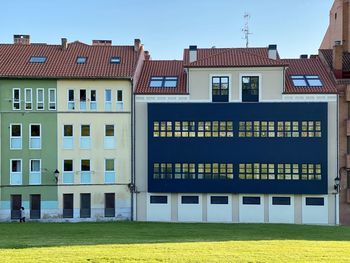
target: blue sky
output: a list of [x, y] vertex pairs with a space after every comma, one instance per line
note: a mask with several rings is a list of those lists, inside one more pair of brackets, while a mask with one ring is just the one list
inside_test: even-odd
[[57, 45], [62, 37], [66, 37], [70, 41], [79, 40], [86, 43], [91, 43], [92, 39], [113, 39], [113, 44], [124, 45], [132, 44], [134, 38], [140, 38], [146, 49], [150, 51], [153, 59], [182, 59], [182, 50], [190, 45], [196, 45], [200, 47], [245, 47], [242, 30], [244, 23], [243, 15], [247, 11], [251, 17], [249, 22], [250, 30], [250, 47], [265, 46], [269, 44], [277, 44], [280, 55], [284, 58], [290, 58], [297, 57], [301, 54], [316, 54], [329, 23], [329, 11], [334, 0], [174, 0], [170, 1], [166, 0], [56, 0], [18, 0], [14, 1], [3, 1], [0, 5], [1, 14], [0, 19], [0, 43], [12, 43], [13, 34], [31, 34], [31, 42], [43, 42]]

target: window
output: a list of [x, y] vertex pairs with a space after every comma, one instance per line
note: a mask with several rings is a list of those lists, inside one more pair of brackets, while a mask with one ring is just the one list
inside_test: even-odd
[[291, 203], [291, 198], [289, 197], [272, 197], [272, 205], [290, 205]]
[[13, 110], [20, 110], [21, 108], [21, 104], [20, 89], [13, 89], [12, 96], [12, 104]]
[[104, 148], [107, 149], [114, 149], [115, 147], [115, 132], [114, 125], [105, 125], [105, 129], [104, 144]]
[[82, 57], [78, 56], [80, 57], [77, 57], [76, 63], [79, 64], [85, 64], [87, 60], [87, 57], [85, 57], [81, 56]]
[[49, 89], [49, 110], [56, 110], [56, 89]]
[[69, 91], [68, 89], [68, 110], [74, 110], [75, 108], [74, 94], [74, 90], [70, 89]]
[[91, 147], [91, 142], [90, 129], [90, 125], [81, 125], [81, 131], [80, 144], [80, 148], [83, 149], [90, 149]]
[[91, 216], [91, 194], [89, 193], [83, 193], [81, 194], [80, 195], [80, 218], [90, 218]]
[[73, 194], [63, 194], [63, 218], [73, 218], [73, 209], [74, 205], [73, 198]]
[[83, 184], [90, 184], [91, 182], [91, 175], [90, 164], [90, 160], [84, 159], [82, 160], [81, 161], [81, 169], [80, 176], [81, 174], [80, 183]]
[[242, 80], [242, 102], [258, 102], [259, 100], [259, 77], [257, 76], [243, 76], [241, 82]]
[[10, 184], [13, 185], [21, 185], [22, 183], [22, 160], [18, 159], [14, 159], [16, 160], [10, 160]]
[[115, 183], [116, 179], [115, 164], [115, 160], [113, 159], [105, 159], [105, 179], [104, 177], [105, 183]]
[[66, 184], [73, 184], [74, 182], [73, 162], [73, 160], [64, 160], [63, 167], [63, 183]]
[[292, 81], [294, 86], [297, 87], [322, 87], [323, 85], [318, 75], [292, 75], [291, 78]]
[[115, 194], [113, 193], [105, 193], [105, 217], [115, 217]]
[[155, 77], [157, 76], [152, 76], [150, 80], [150, 84], [149, 84], [151, 88], [176, 88], [177, 86], [178, 77], [167, 76]]
[[32, 89], [28, 88], [26, 88], [24, 94], [25, 105], [24, 109], [27, 110], [32, 110]]
[[306, 202], [306, 206], [324, 206], [324, 198], [320, 197], [306, 197], [305, 202]]
[[243, 200], [243, 204], [246, 205], [260, 205], [261, 201], [260, 202], [260, 197], [250, 196], [244, 196], [242, 202]]
[[47, 57], [45, 56], [33, 56], [31, 57], [29, 62], [32, 63], [45, 63], [47, 59]]
[[210, 203], [213, 204], [228, 204], [228, 196], [211, 196], [210, 199]]
[[166, 196], [155, 195], [151, 195], [150, 198], [150, 203], [153, 204], [167, 204], [168, 202], [168, 197]]
[[213, 77], [212, 78], [212, 101], [215, 102], [228, 102], [229, 100], [229, 77], [227, 76], [221, 77], [215, 76]]
[[113, 64], [120, 64], [120, 57], [114, 57], [116, 56], [112, 57], [111, 56], [110, 63]]
[[30, 165], [29, 184], [33, 185], [37, 185], [41, 184], [41, 160], [33, 159], [29, 161], [30, 163]]
[[199, 204], [199, 196], [181, 196], [181, 204]]
[[96, 100], [96, 90], [91, 90], [90, 93], [90, 110], [95, 110], [97, 109]]
[[80, 110], [86, 110], [86, 90], [84, 89], [82, 90], [80, 90]]
[[39, 110], [44, 110], [44, 89], [37, 89], [36, 92], [36, 109]]
[[41, 125], [39, 124], [31, 124], [29, 125], [30, 129], [29, 146], [30, 149], [41, 149]]
[[10, 124], [10, 149], [22, 149], [22, 141], [21, 124]]
[[74, 143], [73, 136], [73, 125], [64, 125], [63, 128], [63, 148], [66, 149], [73, 149], [73, 141]]
[[110, 89], [106, 89], [105, 92], [105, 111], [111, 111], [112, 109], [112, 93]]
[[124, 106], [123, 99], [123, 91], [121, 90], [117, 90], [117, 95], [116, 110], [119, 111], [123, 111]]

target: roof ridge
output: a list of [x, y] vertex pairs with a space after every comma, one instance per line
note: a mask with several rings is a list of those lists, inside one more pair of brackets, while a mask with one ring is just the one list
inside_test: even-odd
[[[189, 66], [190, 65], [197, 62], [203, 61], [207, 59], [211, 58], [217, 55], [219, 55], [225, 53], [230, 49], [228, 48], [224, 48], [222, 49], [226, 49], [225, 50], [218, 52], [220, 53], [213, 54], [204, 58], [202, 58], [192, 62], [189, 62]], [[208, 49], [210, 49], [209, 47]]]

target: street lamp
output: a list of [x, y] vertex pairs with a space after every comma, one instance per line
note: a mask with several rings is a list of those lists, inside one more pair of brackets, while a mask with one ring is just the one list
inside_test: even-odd
[[54, 172], [54, 176], [55, 176], [56, 183], [58, 183], [59, 173], [58, 169], [57, 168]]

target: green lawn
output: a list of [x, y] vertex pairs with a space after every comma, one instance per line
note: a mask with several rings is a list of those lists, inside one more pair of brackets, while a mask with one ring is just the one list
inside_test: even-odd
[[288, 225], [258, 224], [188, 224], [121, 222], [95, 223], [29, 223], [21, 224], [17, 223], [0, 223], [0, 262], [123, 262], [283, 262], [350, 262], [350, 228], [346, 227]]

